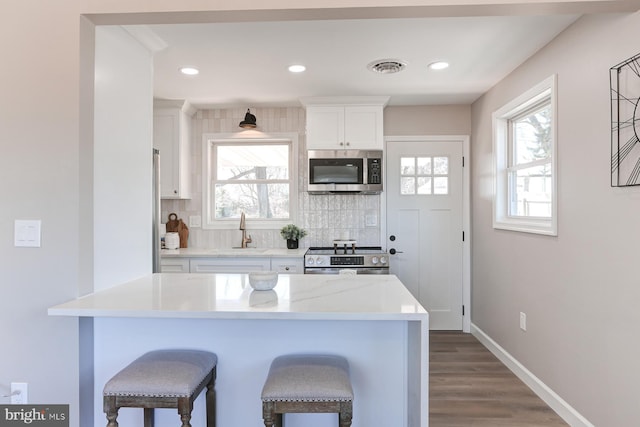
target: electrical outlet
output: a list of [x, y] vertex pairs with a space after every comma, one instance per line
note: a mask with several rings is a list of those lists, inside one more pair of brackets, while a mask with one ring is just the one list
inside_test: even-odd
[[526, 315], [524, 312], [520, 312], [520, 329], [524, 331], [526, 331]]
[[377, 226], [377, 215], [375, 214], [366, 214], [365, 217], [365, 226], [368, 227], [373, 227]]
[[11, 404], [28, 404], [28, 384], [23, 382], [19, 383], [14, 381], [11, 385]]

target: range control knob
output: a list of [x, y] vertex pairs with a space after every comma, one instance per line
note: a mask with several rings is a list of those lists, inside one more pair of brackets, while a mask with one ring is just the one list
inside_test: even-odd
[[372, 260], [372, 264], [377, 265], [379, 262], [379, 258], [377, 256], [373, 256], [375, 257], [372, 257], [371, 262]]
[[324, 260], [322, 259], [324, 258], [318, 257], [316, 259], [316, 264], [319, 265], [323, 264]]
[[387, 258], [383, 256], [380, 259], [380, 263], [383, 264], [387, 264]]
[[310, 257], [308, 258], [307, 259], [307, 264], [309, 265], [313, 265], [315, 261], [314, 260], [314, 259]]

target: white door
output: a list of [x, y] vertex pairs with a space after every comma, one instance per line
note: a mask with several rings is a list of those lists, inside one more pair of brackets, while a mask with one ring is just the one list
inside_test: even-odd
[[396, 275], [430, 314], [430, 329], [445, 330], [462, 330], [463, 284], [463, 151], [462, 141], [430, 141], [391, 141], [387, 143], [386, 158], [387, 181], [386, 188], [387, 247], [390, 253], [390, 272]]

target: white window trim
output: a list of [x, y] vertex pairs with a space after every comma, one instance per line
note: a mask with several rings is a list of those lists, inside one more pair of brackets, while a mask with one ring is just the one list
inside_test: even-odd
[[212, 144], [228, 142], [235, 143], [249, 142], [256, 143], [264, 142], [269, 143], [278, 142], [291, 143], [290, 164], [290, 174], [292, 182], [290, 196], [290, 219], [274, 219], [264, 220], [247, 217], [246, 222], [251, 229], [258, 229], [277, 230], [288, 224], [297, 223], [298, 193], [298, 133], [276, 133], [270, 134], [247, 132], [239, 133], [203, 133], [202, 146], [202, 214], [203, 220], [202, 229], [237, 229], [239, 225], [239, 219], [209, 221], [211, 205], [209, 198], [211, 193], [210, 164]]
[[[493, 228], [515, 231], [557, 236], [557, 75], [552, 75], [546, 79], [494, 112], [492, 116], [493, 130], [493, 158], [494, 180], [493, 203]], [[509, 136], [508, 123], [512, 118], [550, 95], [551, 119], [551, 134], [552, 138], [551, 151], [552, 193], [550, 218], [526, 218], [509, 216], [508, 211], [508, 179], [507, 168], [509, 164], [508, 159]]]

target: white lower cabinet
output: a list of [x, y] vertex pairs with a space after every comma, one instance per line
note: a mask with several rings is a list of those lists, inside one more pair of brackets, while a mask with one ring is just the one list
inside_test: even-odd
[[270, 257], [228, 257], [206, 258], [171, 257], [161, 259], [161, 271], [164, 273], [246, 273], [252, 271], [266, 271], [270, 270], [277, 271], [284, 274], [303, 274], [304, 270], [304, 265], [303, 258], [299, 257], [284, 258], [280, 257], [268, 258]]
[[270, 258], [256, 258], [252, 257], [234, 258], [221, 257], [219, 258], [192, 258], [190, 261], [190, 273], [246, 273], [252, 271], [262, 271], [270, 269]]
[[276, 271], [280, 273], [293, 274], [302, 274], [304, 271], [304, 263], [302, 258], [271, 258], [271, 270]]
[[190, 273], [190, 264], [188, 258], [180, 258], [177, 257], [173, 258], [161, 258], [161, 273]]

